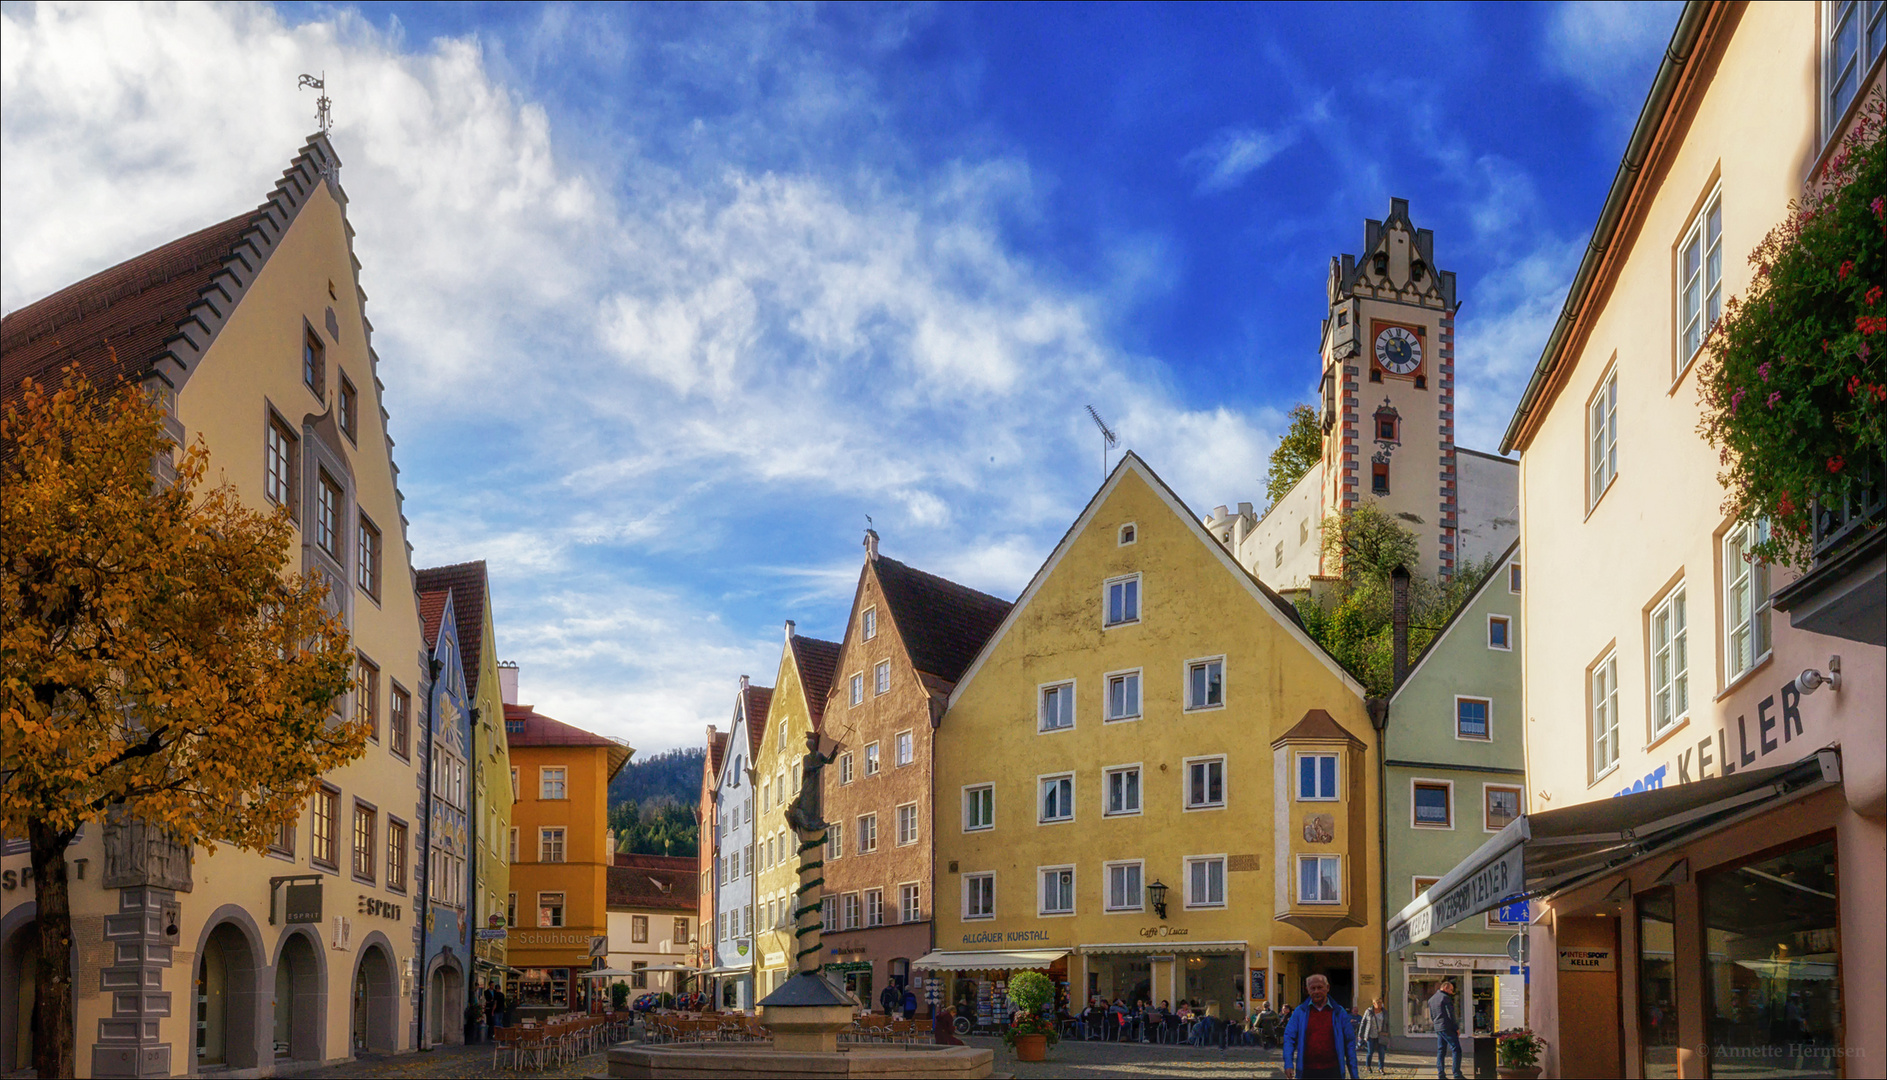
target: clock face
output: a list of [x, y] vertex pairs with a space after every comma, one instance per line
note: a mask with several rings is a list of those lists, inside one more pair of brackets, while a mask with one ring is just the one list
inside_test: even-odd
[[1422, 346], [1419, 338], [1406, 328], [1393, 326], [1380, 331], [1375, 340], [1375, 357], [1378, 364], [1385, 370], [1398, 375], [1409, 375], [1420, 366], [1422, 359]]

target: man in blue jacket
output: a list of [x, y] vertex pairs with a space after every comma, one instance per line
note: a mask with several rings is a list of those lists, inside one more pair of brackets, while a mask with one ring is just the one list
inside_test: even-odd
[[1437, 1038], [1436, 1066], [1441, 1080], [1449, 1080], [1446, 1068], [1448, 1051], [1453, 1050], [1453, 1080], [1462, 1080], [1461, 1061], [1462, 1054], [1459, 1039], [1459, 1020], [1454, 998], [1455, 988], [1453, 981], [1444, 981], [1428, 1003], [1432, 1025]]
[[1283, 1037], [1283, 1065], [1287, 1080], [1299, 1077], [1309, 1080], [1355, 1080], [1358, 1076], [1355, 1054], [1355, 1031], [1348, 1011], [1330, 999], [1327, 978], [1315, 973], [1306, 980], [1305, 989], [1310, 999], [1291, 1012]]

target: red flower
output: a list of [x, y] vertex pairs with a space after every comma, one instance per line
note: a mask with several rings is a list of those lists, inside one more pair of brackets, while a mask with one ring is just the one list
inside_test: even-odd
[[1851, 396], [1857, 393], [1862, 383], [1861, 378], [1857, 375], [1850, 377], [1847, 385], [1847, 389]]
[[1838, 270], [1838, 280], [1845, 280], [1853, 272], [1854, 266], [1852, 260], [1847, 260], [1842, 263]]
[[1830, 473], [1837, 473], [1841, 471], [1845, 464], [1844, 459], [1838, 455], [1828, 459], [1827, 468]]
[[[1856, 330], [1865, 335], [1887, 332], [1887, 316], [1859, 316], [1856, 321]], [[1823, 341], [1824, 352], [1827, 350], [1827, 342]]]
[[1875, 286], [1869, 290], [1865, 298], [1866, 303], [1871, 306], [1879, 303], [1883, 295], [1883, 290], [1881, 286]]

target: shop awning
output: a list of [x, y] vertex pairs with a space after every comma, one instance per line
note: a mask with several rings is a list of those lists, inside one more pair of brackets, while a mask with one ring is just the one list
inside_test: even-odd
[[1053, 950], [932, 952], [912, 962], [911, 967], [917, 969], [964, 971], [987, 970], [1045, 969], [1069, 954], [1066, 948]]
[[722, 976], [736, 974], [751, 974], [752, 968], [746, 965], [739, 966], [717, 967], [704, 970], [698, 973], [705, 976]]
[[1553, 895], [1601, 875], [1635, 859], [1779, 803], [1840, 782], [1839, 752], [1828, 748], [1796, 762], [1520, 816], [1388, 921], [1387, 950], [1399, 951], [1461, 921], [1520, 899]]
[[1135, 942], [1089, 944], [1078, 946], [1077, 951], [1088, 955], [1111, 954], [1130, 954], [1134, 955], [1180, 953], [1244, 953], [1248, 947], [1247, 941], [1193, 941], [1184, 939], [1161, 938]]

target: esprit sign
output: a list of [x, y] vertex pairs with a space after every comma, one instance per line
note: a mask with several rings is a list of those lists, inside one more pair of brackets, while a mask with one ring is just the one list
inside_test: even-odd
[[1792, 678], [1774, 694], [1762, 698], [1756, 705], [1753, 719], [1747, 712], [1727, 721], [1693, 745], [1683, 745], [1674, 761], [1659, 766], [1614, 794], [1619, 796], [1663, 788], [1668, 782], [1683, 783], [1715, 776], [1726, 776], [1758, 764], [1781, 764], [1821, 748], [1805, 739], [1800, 690]]

